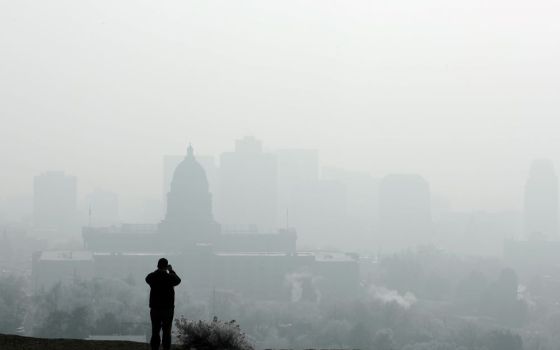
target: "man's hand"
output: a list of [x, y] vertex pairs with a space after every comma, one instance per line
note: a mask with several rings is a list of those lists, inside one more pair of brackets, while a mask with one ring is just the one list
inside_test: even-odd
[[172, 266], [173, 265], [168, 265], [167, 268], [168, 271], [173, 271]]

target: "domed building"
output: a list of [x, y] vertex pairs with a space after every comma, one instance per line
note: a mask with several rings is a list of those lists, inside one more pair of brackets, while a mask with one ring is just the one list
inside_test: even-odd
[[162, 256], [167, 257], [187, 281], [191, 289], [204, 300], [217, 290], [230, 291], [255, 299], [268, 300], [294, 300], [305, 281], [293, 279], [303, 273], [319, 277], [318, 294], [304, 297], [312, 300], [318, 295], [325, 300], [355, 293], [359, 290], [359, 271], [357, 260], [348, 254], [340, 253], [317, 254], [308, 252], [296, 252], [296, 235], [295, 229], [280, 229], [275, 232], [221, 232], [221, 227], [214, 219], [212, 209], [212, 196], [204, 169], [196, 159], [193, 149], [189, 146], [185, 157], [175, 168], [167, 197], [167, 211], [162, 221], [157, 224], [123, 224], [119, 226], [83, 228], [84, 249], [77, 252], [35, 254], [33, 264], [34, 288], [42, 288], [42, 281], [54, 282], [68, 277], [68, 272], [83, 268], [88, 270], [88, 278], [96, 277], [126, 279], [135, 283], [143, 283], [146, 272], [155, 268], [155, 263]]
[[100, 253], [177, 253], [207, 250], [213, 252], [295, 252], [297, 235], [294, 230], [279, 230], [275, 233], [265, 233], [251, 232], [230, 234], [222, 233], [220, 224], [214, 220], [212, 205], [212, 195], [209, 190], [209, 186], [205, 170], [196, 159], [192, 146], [189, 145], [186, 156], [175, 168], [167, 197], [167, 209], [164, 219], [157, 225], [143, 224], [124, 224], [119, 227], [83, 227], [82, 232], [85, 249]]
[[212, 196], [210, 192], [206, 174], [203, 168], [195, 158], [193, 148], [189, 145], [186, 157], [177, 167], [174, 173], [167, 199], [167, 211], [164, 219], [159, 226], [159, 233], [169, 238], [174, 242], [174, 247], [178, 243], [192, 244], [201, 243], [213, 243], [220, 231], [220, 225], [213, 219], [212, 206]]

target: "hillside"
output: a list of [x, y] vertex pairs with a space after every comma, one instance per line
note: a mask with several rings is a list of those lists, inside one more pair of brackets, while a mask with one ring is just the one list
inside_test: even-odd
[[25, 337], [14, 335], [6, 335], [0, 334], [0, 349], [3, 350], [145, 350], [149, 349], [149, 345], [145, 343], [132, 342], [128, 341], [95, 341], [71, 339], [49, 339]]

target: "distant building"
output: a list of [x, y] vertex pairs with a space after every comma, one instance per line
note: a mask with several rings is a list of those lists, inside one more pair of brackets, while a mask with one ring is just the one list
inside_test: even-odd
[[112, 253], [123, 252], [164, 252], [164, 248], [159, 246], [162, 239], [158, 232], [158, 224], [123, 224], [119, 226], [99, 227], [82, 227], [82, 235], [84, 243], [84, 249], [95, 252], [108, 252]]
[[219, 219], [224, 226], [230, 228], [239, 228], [255, 226], [261, 231], [274, 231], [278, 228], [277, 215], [277, 202], [278, 198], [277, 191], [277, 160], [274, 154], [262, 152], [262, 142], [252, 137], [246, 137], [236, 141], [235, 151], [223, 153], [220, 159], [220, 197]]
[[353, 298], [360, 293], [360, 271], [357, 257], [352, 254], [336, 252], [300, 252], [294, 253], [272, 252], [214, 252], [207, 246], [201, 245], [187, 252], [179, 253], [149, 252], [122, 252], [46, 251], [35, 254], [33, 262], [33, 283], [35, 289], [47, 289], [59, 282], [68, 282], [74, 280], [87, 280], [95, 277], [125, 279], [142, 284], [147, 273], [155, 268], [155, 263], [163, 255], [171, 261], [177, 271], [188, 281], [189, 287], [204, 295], [212, 293], [233, 293], [257, 300], [297, 301], [304, 300], [314, 302]]
[[335, 167], [322, 167], [322, 178], [325, 180], [335, 181], [343, 185], [345, 189], [346, 219], [344, 241], [347, 248], [354, 249], [368, 245], [374, 246], [372, 235], [375, 226], [378, 220], [378, 211], [379, 197], [378, 193], [379, 181], [366, 172], [351, 171]]
[[159, 228], [160, 234], [175, 247], [182, 242], [186, 244], [201, 243], [212, 243], [220, 231], [220, 226], [214, 219], [212, 209], [212, 198], [205, 172], [199, 162], [195, 159], [193, 149], [189, 146], [186, 158], [176, 167], [167, 197], [167, 204], [166, 215]]
[[185, 157], [184, 155], [164, 155], [163, 157], [162, 190], [162, 201], [164, 204], [164, 209], [166, 208], [167, 202], [167, 196], [170, 190], [171, 182], [172, 181], [174, 172], [178, 165], [182, 162]]
[[87, 280], [94, 277], [94, 262], [92, 253], [88, 251], [44, 251], [33, 254], [32, 279], [34, 288], [37, 289], [43, 288], [48, 289], [59, 282], [69, 281], [74, 279], [83, 280]]
[[87, 195], [86, 194], [84, 205], [84, 212], [87, 216], [86, 220], [88, 226], [109, 226], [119, 224], [119, 206], [118, 195], [112, 192], [96, 189], [95, 191]]
[[77, 207], [77, 180], [75, 176], [64, 175], [64, 172], [47, 172], [34, 177], [34, 200], [33, 215], [35, 232], [48, 232], [46, 235], [58, 236], [76, 233], [78, 227], [76, 205]]
[[289, 217], [289, 222], [290, 226], [297, 227], [300, 234], [298, 238], [303, 246], [312, 248], [327, 249], [340, 246], [343, 242], [348, 240], [347, 231], [347, 195], [345, 186], [338, 181], [326, 180], [318, 180], [299, 184], [291, 197]]
[[214, 250], [220, 252], [280, 252], [295, 253], [297, 236], [295, 229], [281, 229], [276, 232], [271, 233], [255, 232], [245, 231], [247, 232], [230, 232], [222, 233], [214, 243]]
[[230, 290], [238, 292], [247, 297], [255, 299], [292, 301], [296, 302], [303, 299], [307, 301], [315, 302], [355, 298], [359, 293], [360, 270], [356, 257], [344, 253], [330, 252], [299, 252], [295, 254], [261, 253], [227, 253], [223, 252], [216, 254], [213, 258], [213, 265], [214, 285], [223, 290]]
[[28, 228], [25, 224], [16, 225], [0, 226], [0, 271], [9, 271], [15, 274], [26, 274], [31, 268], [31, 257], [34, 252], [40, 251], [46, 249], [48, 243], [46, 239], [42, 239], [28, 235]]
[[[359, 269], [357, 257], [351, 254], [322, 252], [318, 253], [296, 252], [296, 231], [289, 229], [276, 231], [246, 230], [221, 230], [212, 213], [212, 197], [209, 192], [204, 170], [195, 157], [190, 146], [187, 155], [175, 169], [167, 199], [167, 212], [164, 220], [158, 225], [122, 225], [118, 227], [83, 227], [84, 247], [91, 255], [94, 275], [99, 277], [126, 278], [140, 283], [161, 256], [166, 256], [188, 281], [190, 286], [202, 295], [239, 294], [256, 299], [294, 301], [305, 300], [314, 302], [352, 297], [359, 293]], [[64, 279], [68, 277], [56, 275], [56, 265], [68, 275], [74, 274], [65, 265], [73, 262], [80, 268], [84, 268], [84, 276], [90, 276], [89, 265], [75, 256], [60, 255], [44, 252], [36, 257], [33, 269], [37, 285], [43, 285], [42, 281]], [[219, 313], [219, 302], [214, 306]]]
[[133, 225], [129, 224], [118, 227], [84, 227], [82, 231], [85, 248], [95, 252], [178, 252], [191, 251], [201, 244], [209, 245], [213, 251], [261, 252], [283, 252], [290, 253], [295, 252], [297, 235], [294, 230], [269, 231], [240, 229], [222, 231], [220, 225], [214, 219], [212, 207], [212, 195], [209, 191], [209, 186], [206, 176], [205, 171], [194, 155], [193, 149], [189, 146], [187, 154], [175, 169], [167, 197], [167, 207], [165, 218], [157, 225], [149, 224]]
[[[164, 209], [165, 210], [167, 203], [167, 196], [170, 190], [171, 183], [175, 170], [180, 163], [184, 160], [185, 156], [183, 155], [165, 155], [163, 158], [163, 183], [162, 190]], [[197, 162], [201, 165], [205, 172], [209, 187], [209, 190], [213, 197], [216, 201], [218, 190], [218, 169], [215, 157], [207, 155], [197, 155], [196, 158]]]
[[317, 182], [319, 178], [319, 158], [317, 150], [307, 149], [283, 149], [275, 152], [277, 159], [278, 183], [278, 219], [281, 226], [289, 225], [289, 212], [294, 210], [290, 206], [293, 201], [292, 197], [297, 196], [297, 189], [303, 184], [308, 183]]
[[528, 238], [550, 240], [558, 240], [558, 180], [552, 162], [545, 160], [536, 160], [531, 164], [530, 173], [525, 188], [524, 212], [525, 232]]
[[491, 256], [503, 256], [504, 240], [510, 240], [519, 237], [522, 229], [522, 213], [515, 211], [499, 211], [495, 212], [477, 211], [449, 211], [441, 211], [437, 220], [434, 220], [434, 241], [437, 242], [437, 246], [447, 251], [457, 254], [468, 255]]
[[428, 182], [420, 176], [409, 174], [392, 174], [384, 177], [381, 181], [379, 191], [379, 242], [381, 249], [393, 250], [417, 246], [415, 245], [429, 243], [432, 237], [431, 201], [430, 188]]

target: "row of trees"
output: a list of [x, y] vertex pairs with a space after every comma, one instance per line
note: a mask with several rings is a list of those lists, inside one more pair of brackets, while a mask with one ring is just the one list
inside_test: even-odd
[[427, 248], [416, 251], [392, 255], [382, 259], [374, 274], [370, 275], [368, 282], [374, 285], [381, 285], [402, 293], [412, 293], [420, 300], [428, 300], [446, 303], [450, 305], [448, 312], [455, 315], [481, 317], [489, 317], [499, 324], [508, 327], [522, 327], [528, 320], [529, 313], [527, 300], [520, 298], [518, 277], [514, 270], [505, 266], [498, 259], [471, 258], [459, 257], [441, 252], [434, 249]]
[[33, 335], [41, 337], [57, 337], [84, 338], [94, 334], [143, 334], [149, 321], [146, 314], [147, 296], [145, 291], [124, 280], [98, 278], [88, 281], [76, 280], [71, 283], [63, 284], [59, 283], [50, 289], [40, 291], [34, 295], [29, 311], [31, 321], [26, 325]]
[[[432, 349], [469, 350], [550, 350], [560, 348], [560, 313], [553, 301], [528, 297], [520, 292], [519, 282], [514, 271], [503, 266], [499, 261], [456, 257], [432, 250], [426, 250], [393, 255], [380, 260], [366, 277], [359, 297], [336, 302], [312, 302], [305, 299], [297, 303], [249, 300], [231, 291], [202, 292], [189, 289], [188, 278], [177, 292], [176, 317], [183, 315], [190, 320], [210, 320], [214, 315], [225, 320], [236, 320], [256, 348], [346, 348], [412, 350]], [[44, 337], [64, 337], [83, 338], [93, 334], [145, 334], [149, 324], [147, 308], [148, 288], [143, 284], [135, 285], [132, 280], [97, 279], [60, 284], [31, 296], [26, 293], [27, 285], [24, 278], [0, 277], [0, 333], [19, 333], [23, 324], [26, 334]]]
[[22, 331], [21, 326], [23, 324], [30, 298], [26, 295], [26, 282], [24, 278], [12, 276], [7, 276], [3, 277], [0, 277], [0, 333], [18, 333]]
[[364, 299], [328, 304], [316, 304], [302, 303], [292, 304], [264, 302], [252, 302], [240, 299], [231, 304], [226, 317], [235, 314], [240, 325], [252, 338], [258, 348], [351, 348], [385, 350], [441, 349], [452, 350], [523, 350], [523, 342], [521, 336], [515, 331], [474, 318], [463, 318], [446, 314], [441, 305], [436, 306], [420, 301], [409, 307], [404, 306], [395, 301], [386, 302], [371, 296]]

